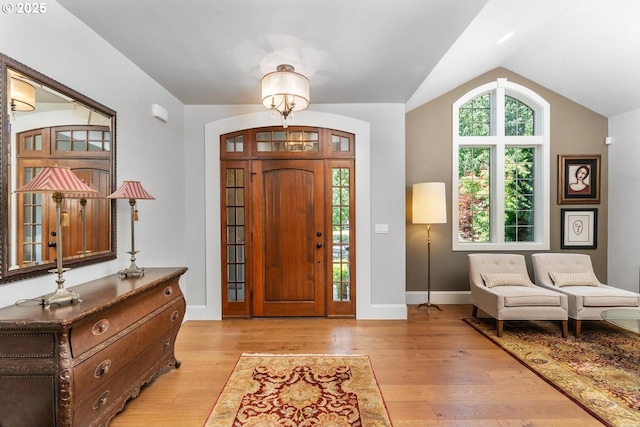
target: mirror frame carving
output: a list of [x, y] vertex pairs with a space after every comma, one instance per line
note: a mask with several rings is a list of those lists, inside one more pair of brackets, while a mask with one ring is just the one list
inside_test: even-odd
[[[11, 114], [8, 103], [8, 69], [10, 68], [25, 75], [34, 80], [62, 94], [67, 96], [91, 109], [111, 118], [111, 159], [110, 193], [116, 189], [116, 112], [79, 92], [5, 55], [0, 52], [0, 197], [0, 284], [27, 279], [46, 274], [56, 266], [54, 262], [11, 270], [8, 267], [9, 256], [8, 251], [9, 244], [8, 215], [9, 190], [8, 175], [8, 147], [10, 143], [8, 132], [7, 121]], [[75, 268], [116, 259], [117, 255], [116, 205], [115, 201], [111, 199], [110, 208], [110, 251], [88, 255], [81, 258], [63, 260], [63, 267], [68, 268]]]

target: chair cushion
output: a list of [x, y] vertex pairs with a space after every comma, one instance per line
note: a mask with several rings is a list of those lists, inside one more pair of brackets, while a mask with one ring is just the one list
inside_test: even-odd
[[561, 306], [561, 295], [555, 292], [534, 286], [501, 286], [498, 292], [504, 296], [504, 306], [509, 307], [538, 306]]
[[635, 307], [639, 305], [640, 301], [640, 295], [633, 292], [628, 291], [605, 286], [596, 287], [592, 286], [572, 286], [564, 288], [562, 292], [575, 295], [582, 299], [582, 305], [585, 307], [609, 307], [624, 306]]
[[481, 276], [484, 282], [485, 286], [491, 288], [497, 286], [532, 286], [533, 284], [528, 276], [529, 275], [518, 273], [482, 273]]
[[592, 272], [576, 273], [567, 273], [549, 272], [549, 276], [550, 276], [555, 286], [559, 287], [572, 286], [592, 286], [596, 287], [602, 285], [597, 278]]

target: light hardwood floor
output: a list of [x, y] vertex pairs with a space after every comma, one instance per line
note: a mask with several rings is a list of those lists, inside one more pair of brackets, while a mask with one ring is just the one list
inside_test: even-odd
[[408, 321], [391, 320], [385, 321], [307, 318], [206, 321], [188, 321], [182, 327], [176, 343], [176, 356], [183, 363], [179, 369], [169, 371], [144, 388], [138, 397], [128, 402], [125, 409], [111, 421], [110, 427], [202, 427], [238, 358], [243, 352], [266, 353], [319, 353], [364, 354], [369, 355], [394, 426], [487, 427], [491, 426], [590, 427], [603, 425], [577, 405], [463, 322], [460, 318], [471, 316], [471, 305], [442, 305], [444, 312], [432, 311], [429, 318], [424, 310], [408, 306]]

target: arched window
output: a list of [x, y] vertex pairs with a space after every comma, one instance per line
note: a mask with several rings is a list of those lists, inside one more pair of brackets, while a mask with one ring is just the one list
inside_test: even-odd
[[549, 104], [539, 95], [525, 87], [502, 78], [467, 92], [453, 104], [453, 201], [453, 250], [549, 250], [550, 173], [549, 148]]

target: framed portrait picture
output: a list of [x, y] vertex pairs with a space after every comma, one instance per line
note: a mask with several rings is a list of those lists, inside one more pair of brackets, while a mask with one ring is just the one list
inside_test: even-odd
[[600, 171], [601, 155], [558, 155], [558, 204], [600, 204]]
[[598, 209], [561, 209], [561, 249], [597, 249], [597, 219]]

